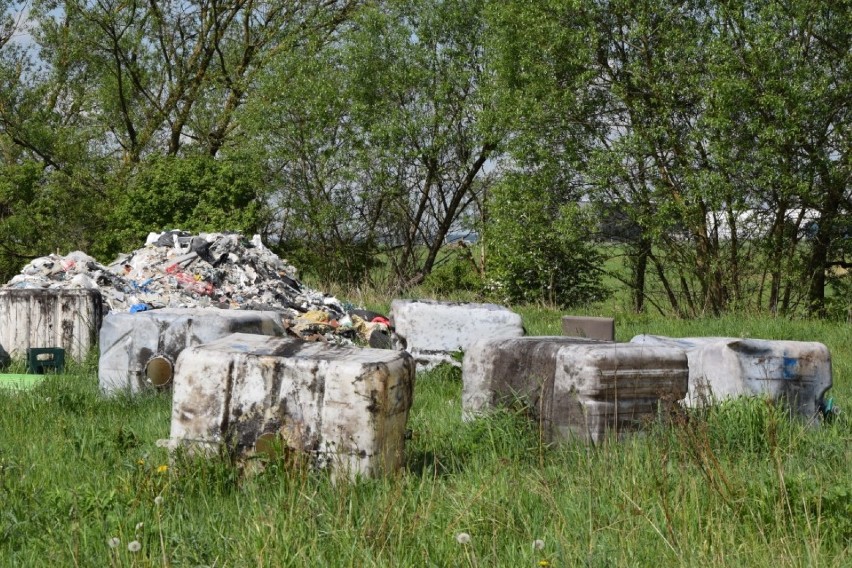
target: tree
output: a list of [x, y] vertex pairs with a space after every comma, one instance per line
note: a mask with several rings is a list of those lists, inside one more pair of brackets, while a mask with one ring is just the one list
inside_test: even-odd
[[[846, 230], [842, 219], [850, 214], [850, 146], [849, 142], [852, 66], [852, 36], [848, 24], [852, 15], [852, 2], [755, 2], [745, 0], [719, 4], [718, 33], [714, 44], [717, 105], [712, 109], [718, 130], [714, 131], [715, 151], [725, 159], [730, 172], [745, 168], [751, 183], [759, 186], [762, 204], [775, 211], [769, 239], [769, 256], [773, 271], [768, 307], [787, 311], [793, 288], [805, 292], [804, 302], [809, 312], [823, 315], [825, 305], [826, 271], [837, 257]], [[816, 230], [803, 243], [803, 224], [810, 220]], [[805, 257], [796, 265], [788, 262], [803, 253]], [[781, 292], [781, 280], [787, 279], [786, 291]]]
[[[565, 169], [580, 194], [587, 195], [605, 211], [628, 219], [636, 229], [626, 244], [635, 269], [627, 282], [634, 291], [634, 309], [641, 310], [646, 298], [662, 310], [664, 301], [678, 314], [719, 313], [733, 305], [744, 308], [756, 299], [760, 306], [767, 270], [770, 276], [769, 308], [785, 311], [796, 306], [796, 294], [806, 289], [810, 311], [819, 312], [824, 301], [825, 270], [840, 235], [837, 221], [848, 206], [849, 42], [849, 3], [724, 2], [647, 0], [640, 2], [611, 0], [604, 2], [505, 3], [503, 28], [522, 20], [524, 35], [505, 31], [503, 76], [517, 99], [512, 103], [521, 118], [514, 155], [528, 167], [549, 162]], [[803, 240], [810, 210], [818, 212], [812, 242]], [[648, 269], [663, 296], [649, 288]]]
[[544, 303], [566, 308], [602, 300], [608, 294], [602, 283], [602, 257], [592, 237], [596, 231], [593, 213], [563, 198], [554, 183], [554, 177], [545, 171], [533, 175], [517, 173], [510, 174], [497, 185], [488, 202], [489, 221], [486, 225], [484, 235], [489, 247], [489, 259], [487, 275], [494, 293], [501, 301], [531, 303]]
[[314, 258], [322, 273], [360, 280], [379, 254], [388, 261], [393, 287], [406, 287], [420, 282], [435, 266], [447, 235], [477, 208], [490, 181], [485, 165], [498, 154], [504, 131], [492, 120], [491, 77], [484, 51], [485, 24], [482, 0], [396, 0], [368, 5], [357, 13], [331, 44], [314, 46], [309, 58], [281, 54], [263, 78], [263, 104], [251, 108], [254, 133], [278, 176], [275, 203], [280, 216], [275, 226], [285, 247], [298, 241], [306, 259]]
[[370, 173], [362, 179], [380, 196], [382, 206], [377, 229], [398, 282], [403, 286], [418, 284], [433, 268], [447, 236], [471, 208], [476, 207], [492, 180], [484, 169], [499, 153], [505, 133], [494, 117], [492, 77], [484, 47], [486, 24], [483, 11], [487, 4], [481, 0], [410, 0], [389, 2], [363, 13], [352, 39], [348, 63], [352, 76], [352, 115], [361, 129], [363, 148], [361, 167]]
[[[144, 2], [35, 0], [28, 17], [29, 42], [8, 42], [8, 25], [0, 25], [0, 148], [4, 149], [0, 168], [10, 168], [8, 180], [28, 181], [7, 189], [7, 226], [24, 226], [18, 217], [31, 218], [28, 233], [12, 240], [1, 252], [11, 264], [59, 248], [82, 248], [104, 257], [116, 251], [116, 233], [129, 229], [117, 211], [132, 212], [139, 220], [140, 187], [132, 185], [147, 176], [174, 190], [197, 191], [180, 176], [199, 165], [199, 153], [226, 160], [204, 166], [222, 173], [231, 158], [240, 157], [242, 135], [240, 111], [252, 94], [257, 75], [280, 50], [298, 51], [306, 41], [330, 41], [334, 30], [359, 2], [355, 0], [291, 1], [272, 3], [211, 0]], [[157, 223], [181, 224], [185, 211], [159, 209]], [[15, 168], [42, 167], [37, 180], [15, 174]], [[240, 191], [258, 179], [253, 169], [245, 168], [246, 180], [234, 180]], [[218, 214], [219, 218], [247, 227], [257, 223]], [[163, 181], [164, 165], [177, 176], [172, 185]], [[187, 157], [185, 165], [178, 160], [159, 161], [158, 156]], [[191, 193], [178, 199], [189, 203], [198, 196]], [[106, 201], [117, 205], [109, 210], [98, 205]], [[141, 202], [157, 201], [148, 193]], [[209, 194], [201, 202], [216, 203]]]

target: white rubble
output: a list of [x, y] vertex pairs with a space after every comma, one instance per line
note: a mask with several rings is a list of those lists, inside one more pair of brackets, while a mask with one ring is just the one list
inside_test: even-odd
[[179, 231], [149, 234], [144, 247], [122, 256], [106, 267], [82, 252], [75, 251], [63, 256], [56, 254], [34, 259], [3, 287], [13, 289], [97, 289], [102, 293], [106, 309], [116, 312], [127, 311], [133, 306], [162, 307], [215, 307], [235, 309], [262, 309], [279, 311], [293, 317], [311, 310], [320, 309], [338, 315], [345, 311], [337, 299], [310, 288], [298, 281], [296, 269], [264, 246], [258, 234], [250, 240], [237, 233], [205, 233], [194, 235]]
[[493, 304], [442, 302], [430, 300], [394, 300], [391, 305], [390, 319], [398, 335], [406, 342], [407, 348], [418, 364], [427, 369], [443, 362], [460, 365], [452, 356], [456, 353], [466, 351], [473, 341], [484, 338], [519, 337], [525, 335], [521, 317], [507, 308]]
[[482, 339], [471, 344], [465, 353], [462, 368], [463, 387], [462, 402], [464, 420], [472, 420], [499, 405], [522, 405], [540, 427], [545, 442], [578, 439], [596, 444], [612, 433], [621, 438], [643, 427], [686, 395], [688, 376], [687, 357], [682, 349], [564, 337], [544, 337]]
[[637, 335], [630, 342], [642, 345], [676, 347], [686, 351], [689, 361], [689, 391], [686, 401], [689, 406], [698, 406], [737, 396], [764, 396], [789, 405], [791, 412], [809, 421], [816, 418], [826, 392], [832, 385], [831, 353], [823, 343], [812, 342], [716, 337], [699, 337], [677, 338], [649, 335]]
[[403, 463], [406, 424], [413, 394], [414, 363], [410, 355], [402, 351], [341, 346], [246, 334], [235, 334], [216, 341], [185, 349], [178, 358], [174, 385], [170, 445], [209, 449], [225, 444], [240, 455], [277, 445], [309, 455], [317, 466], [330, 468], [334, 477], [376, 476], [397, 470]]

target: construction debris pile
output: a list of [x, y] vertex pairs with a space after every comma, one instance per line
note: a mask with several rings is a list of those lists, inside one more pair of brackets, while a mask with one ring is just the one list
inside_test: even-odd
[[262, 244], [259, 234], [249, 240], [237, 233], [203, 233], [195, 236], [181, 230], [150, 234], [144, 247], [120, 257], [108, 266], [77, 250], [65, 256], [55, 254], [35, 259], [6, 284], [4, 288], [98, 289], [108, 310], [135, 312], [166, 307], [176, 308], [215, 307], [224, 309], [269, 310], [279, 312], [293, 334], [308, 339], [319, 339], [330, 336], [360, 336], [366, 340], [378, 329], [387, 335], [388, 325], [383, 321], [366, 321], [338, 299], [303, 285], [297, 278], [297, 270]]

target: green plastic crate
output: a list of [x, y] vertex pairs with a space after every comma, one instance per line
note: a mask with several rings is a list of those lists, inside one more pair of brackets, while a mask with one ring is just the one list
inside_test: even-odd
[[27, 369], [29, 373], [42, 374], [49, 370], [58, 373], [62, 373], [64, 366], [64, 362], [65, 350], [62, 348], [48, 347], [33, 347], [27, 349], [26, 353], [27, 361]]

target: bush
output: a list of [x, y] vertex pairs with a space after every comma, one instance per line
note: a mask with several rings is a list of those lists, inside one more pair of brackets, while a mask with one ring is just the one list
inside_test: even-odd
[[150, 231], [180, 229], [192, 232], [209, 232], [236, 231], [247, 235], [259, 231], [265, 222], [264, 193], [259, 167], [248, 159], [218, 159], [204, 155], [180, 157], [158, 155], [150, 158], [141, 165], [128, 184], [127, 190], [113, 215], [117, 243], [112, 241], [105, 247], [117, 249], [107, 251], [113, 254], [118, 250], [138, 247]]
[[543, 302], [564, 308], [602, 300], [608, 294], [602, 283], [602, 256], [591, 240], [592, 228], [596, 225], [590, 214], [576, 203], [560, 203], [559, 197], [535, 180], [516, 175], [508, 177], [493, 193], [488, 205], [488, 219], [484, 231], [488, 254], [487, 276], [493, 284], [494, 293], [507, 302]]
[[470, 292], [478, 295], [483, 291], [484, 283], [470, 256], [470, 249], [466, 248], [453, 253], [441, 264], [435, 267], [423, 282], [423, 288], [430, 293], [438, 296], [455, 294], [459, 292]]

